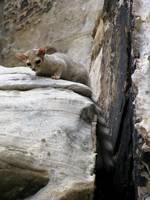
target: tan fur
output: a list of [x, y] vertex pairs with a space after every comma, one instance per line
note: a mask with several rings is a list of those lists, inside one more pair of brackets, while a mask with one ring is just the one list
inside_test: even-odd
[[[42, 48], [38, 49], [33, 49], [28, 51], [24, 53], [20, 53], [16, 54], [16, 57], [24, 62], [28, 65], [31, 64], [30, 68], [36, 72], [36, 75], [50, 77], [54, 79], [62, 79], [82, 83], [89, 86], [89, 76], [87, 71], [83, 65], [75, 62], [68, 56], [65, 54], [53, 51], [52, 52], [51, 54], [47, 54], [47, 52], [45, 48]], [[39, 61], [41, 63], [36, 63]]]

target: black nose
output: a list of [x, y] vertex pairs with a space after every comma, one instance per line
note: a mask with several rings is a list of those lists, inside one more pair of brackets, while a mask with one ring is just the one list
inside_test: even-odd
[[34, 67], [30, 68], [34, 71], [37, 69]]
[[30, 62], [25, 63], [28, 64], [26, 65], [31, 67], [32, 66]]

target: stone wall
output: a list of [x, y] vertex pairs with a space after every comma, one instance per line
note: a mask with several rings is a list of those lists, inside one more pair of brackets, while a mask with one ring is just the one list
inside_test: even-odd
[[[25, 68], [21, 72], [20, 63], [15, 58], [15, 52], [32, 48], [43, 47], [51, 44], [59, 50], [67, 53], [75, 60], [82, 63], [88, 68], [90, 68], [92, 45], [92, 36], [98, 17], [102, 10], [103, 2], [96, 0], [80, 0], [74, 1], [62, 0], [64, 1], [57, 0], [52, 5], [51, 10], [45, 10], [44, 4], [45, 0], [40, 2], [43, 9], [39, 9], [39, 12], [35, 12], [38, 7], [31, 10], [30, 16], [26, 15], [29, 7], [24, 6], [22, 13], [20, 5], [15, 0], [8, 3], [4, 1], [2, 7], [3, 18], [7, 12], [10, 21], [15, 19], [11, 17], [11, 10], [6, 10], [6, 7], [12, 5], [9, 9], [20, 14], [15, 16], [18, 23], [11, 22], [7, 29], [3, 25], [0, 41], [0, 46], [1, 64], [12, 67], [18, 65], [19, 68], [1, 68], [1, 87], [0, 91], [5, 100], [2, 101], [1, 108], [3, 107], [0, 121], [3, 121], [3, 131], [0, 131], [1, 142], [0, 157], [1, 179], [4, 180], [0, 186], [0, 199], [6, 200], [27, 199], [34, 200], [65, 199], [69, 200], [74, 199], [92, 200], [94, 192], [94, 181], [95, 175], [93, 174], [95, 161], [95, 153], [92, 138], [96, 136], [92, 126], [94, 116], [93, 103], [90, 99], [90, 94], [84, 97], [84, 93], [92, 94], [90, 89], [80, 84], [78, 89], [77, 84], [73, 83], [36, 77], [34, 73], [29, 69]], [[81, 87], [81, 96], [75, 92]], [[78, 97], [83, 97], [83, 101], [78, 101]], [[24, 17], [19, 23], [20, 15]], [[19, 177], [16, 176], [16, 171], [19, 171]], [[6, 121], [10, 122], [8, 127]], [[15, 4], [18, 6], [15, 11]], [[35, 1], [30, 1], [31, 5]], [[5, 180], [6, 175], [9, 178]], [[12, 98], [9, 97], [10, 92]], [[57, 100], [57, 96], [61, 101]]]
[[72, 199], [77, 200], [81, 199], [86, 200], [92, 200], [94, 189], [94, 178], [95, 176], [93, 172], [95, 160], [94, 146], [92, 140], [92, 125], [95, 113], [93, 108], [94, 104], [90, 99], [91, 91], [88, 87], [82, 84], [61, 80], [53, 80], [49, 78], [37, 77], [33, 71], [27, 67], [11, 68], [7, 68], [0, 66], [0, 96], [1, 100], [0, 105], [0, 122], [1, 126], [0, 135], [0, 200], [11, 200], [24, 199], [28, 197], [33, 200], [60, 200], [64, 199], [68, 200]]
[[[95, 93], [95, 97], [98, 101], [100, 106], [109, 120], [109, 124], [111, 128], [111, 135], [114, 147], [114, 155], [116, 164], [113, 173], [103, 173], [97, 169], [97, 173], [96, 180], [99, 187], [97, 191], [97, 196], [101, 199], [110, 199], [114, 196], [114, 199], [129, 200], [135, 198], [134, 181], [133, 154], [133, 146], [132, 139], [134, 130], [132, 117], [133, 117], [132, 95], [131, 82], [132, 65], [131, 52], [131, 44], [132, 16], [131, 12], [132, 8], [132, 1], [113, 1], [105, 1], [102, 15], [100, 18], [94, 36], [94, 42], [92, 56], [91, 69], [90, 73], [93, 91]], [[99, 159], [97, 155], [97, 164], [98, 166]], [[105, 193], [105, 197], [103, 197], [103, 193]]]
[[[1, 64], [8, 66], [13, 66], [20, 65], [16, 59], [15, 61], [15, 54], [17, 51], [21, 51], [33, 48], [42, 47], [46, 46], [51, 45], [58, 49], [58, 50], [62, 52], [66, 52], [77, 61], [85, 64], [89, 69], [90, 63], [91, 52], [92, 46], [92, 34], [98, 17], [101, 12], [103, 4], [103, 1], [97, 0], [91, 0], [85, 1], [81, 0], [73, 1], [63, 0], [65, 1], [55, 0], [50, 4], [49, 9], [45, 5], [45, 1], [41, 1], [41, 3], [36, 3], [39, 1], [30, 1], [29, 5], [21, 10], [20, 3], [18, 6], [17, 1], [9, 1], [9, 5], [5, 0], [3, 3], [4, 8], [11, 4], [17, 5], [16, 11], [12, 5], [8, 10], [3, 9], [3, 18], [6, 17], [7, 18], [8, 26], [9, 31], [6, 32], [6, 26], [1, 28], [2, 32], [0, 35], [0, 50], [1, 48], [0, 60]], [[20, 13], [12, 17], [11, 15], [12, 12], [16, 12]], [[33, 8], [35, 2], [36, 9]], [[13, 22], [14, 20], [18, 21], [14, 24]], [[28, 16], [29, 9], [31, 9], [30, 13]], [[19, 22], [21, 17], [23, 21]], [[5, 19], [3, 23], [6, 23]]]
[[[101, 136], [97, 134], [97, 155], [95, 171], [96, 175], [96, 180], [95, 200], [99, 199], [106, 200], [113, 198], [120, 200], [132, 200], [137, 198], [136, 184], [136, 166], [134, 160], [135, 142], [133, 115], [133, 103], [134, 99], [131, 76], [134, 68], [133, 64], [131, 47], [133, 42], [131, 38], [133, 26], [133, 20], [131, 11], [132, 9], [132, 0], [111, 0], [86, 0], [71, 0], [39, 1], [29, 1], [0, 1], [1, 16], [0, 23], [2, 32], [0, 34], [0, 63], [6, 66], [14, 66], [22, 64], [17, 61], [14, 56], [17, 51], [23, 51], [29, 49], [51, 45], [55, 47], [60, 51], [66, 53], [76, 61], [83, 63], [89, 69], [91, 81], [91, 85], [94, 97], [97, 101], [104, 115], [109, 119], [108, 124], [111, 130], [109, 137], [111, 137], [113, 142], [115, 165], [114, 170], [109, 172], [99, 167], [99, 160], [101, 160], [101, 149], [98, 147], [101, 142]], [[139, 40], [135, 40], [136, 47], [133, 51], [137, 58], [139, 55]], [[136, 29], [140, 29], [141, 20], [139, 18], [139, 25]], [[13, 12], [18, 12], [18, 15], [14, 15]], [[37, 198], [34, 195], [31, 199]], [[137, 6], [141, 6], [139, 2]]]
[[14, 32], [18, 30], [22, 29], [28, 24], [33, 23], [33, 24], [38, 22], [37, 17], [44, 13], [46, 13], [51, 9], [53, 4], [53, 0], [42, 0], [44, 1], [39, 0], [35, 0], [31, 1], [27, 0], [22, 0], [12, 1], [6, 0], [4, 4], [3, 13], [3, 21], [0, 23], [3, 23], [3, 27], [5, 32]]
[[133, 37], [134, 64], [135, 70], [132, 76], [133, 84], [133, 88], [135, 95], [135, 99], [134, 103], [135, 107], [135, 126], [136, 130], [134, 135], [135, 139], [135, 149], [136, 149], [135, 153], [137, 172], [136, 180], [137, 184], [138, 199], [142, 200], [146, 200], [150, 199], [150, 45], [149, 47], [150, 41], [150, 34], [149, 36], [150, 28], [150, 8], [149, 1], [145, 0], [135, 0], [133, 6], [134, 21], [135, 27]]

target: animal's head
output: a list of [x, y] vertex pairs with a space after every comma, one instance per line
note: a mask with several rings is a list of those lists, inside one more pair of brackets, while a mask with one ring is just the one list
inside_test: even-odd
[[17, 53], [16, 56], [18, 59], [26, 64], [26, 66], [30, 67], [31, 69], [35, 71], [40, 67], [44, 60], [44, 56], [46, 52], [46, 49], [44, 48], [40, 48], [38, 49], [34, 49], [27, 51], [23, 53]]

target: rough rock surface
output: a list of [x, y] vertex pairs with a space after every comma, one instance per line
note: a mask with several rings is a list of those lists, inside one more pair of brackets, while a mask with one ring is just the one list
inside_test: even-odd
[[[56, 47], [59, 51], [67, 53], [74, 59], [86, 65], [90, 72], [92, 90], [103, 112], [109, 119], [109, 123], [114, 149], [114, 156], [116, 163], [114, 171], [109, 173], [104, 170], [99, 170], [99, 157], [101, 157], [99, 146], [101, 139], [100, 135], [97, 135], [97, 155], [95, 171], [96, 175], [95, 183], [96, 187], [94, 200], [107, 200], [113, 198], [117, 200], [131, 200], [136, 199], [136, 188], [138, 188], [140, 198], [149, 198], [149, 112], [149, 53], [149, 0], [134, 0], [134, 14], [136, 17], [135, 23], [136, 23], [134, 35], [136, 39], [133, 41], [131, 38], [131, 31], [133, 30], [132, 7], [132, 0], [63, 0], [40, 1], [38, 0], [6, 1], [2, 0], [0, 4], [0, 63], [6, 66], [16, 66], [17, 62], [14, 57], [14, 53], [19, 50], [24, 50], [41, 46], [50, 45]], [[34, 90], [35, 97], [41, 89], [42, 98], [46, 98], [44, 92], [50, 91], [54, 94], [60, 96], [64, 93], [70, 97], [70, 94], [79, 97], [84, 106], [87, 101], [91, 103], [87, 97], [90, 97], [91, 93], [88, 88], [74, 83], [62, 81], [57, 82], [50, 80], [35, 78], [31, 72], [21, 73], [12, 72], [11, 76], [6, 70], [2, 72], [4, 77], [0, 81], [0, 87], [2, 92], [9, 92], [15, 98], [24, 98], [19, 94], [27, 94]], [[137, 169], [134, 161], [137, 157], [133, 156], [136, 144], [136, 134], [134, 134], [133, 107], [132, 103], [134, 98], [132, 87], [131, 75], [133, 71], [131, 51], [132, 42], [134, 45], [133, 52], [138, 61], [137, 66], [133, 79], [135, 85], [134, 92], [138, 92], [135, 102], [136, 118], [136, 127], [142, 138], [138, 138], [140, 142], [138, 156], [141, 155], [140, 159], [142, 164], [138, 165], [140, 169], [141, 176], [136, 176]], [[73, 182], [73, 187], [68, 193], [66, 187], [61, 194], [52, 193], [61, 199], [73, 198], [72, 194], [81, 188], [85, 191], [91, 191], [90, 183], [79, 185]], [[49, 184], [35, 196], [30, 198], [38, 200], [37, 196], [42, 199], [48, 194]], [[53, 180], [44, 172], [42, 179], [45, 185], [48, 178]], [[68, 100], [65, 105], [71, 109], [72, 100]], [[70, 146], [64, 146], [68, 149], [67, 154], [70, 155]], [[29, 106], [33, 103], [28, 99]], [[36, 100], [40, 109], [39, 99]], [[73, 92], [69, 91], [70, 87], [73, 88]], [[45, 139], [41, 146], [43, 149]], [[80, 199], [76, 195], [75, 199]], [[82, 93], [85, 97], [81, 98]], [[72, 180], [71, 174], [69, 179]], [[86, 161], [86, 154], [84, 160]]]
[[92, 123], [94, 116], [93, 103], [88, 97], [84, 97], [84, 94], [89, 94], [90, 89], [84, 85], [61, 80], [52, 80], [49, 78], [38, 77], [29, 69], [24, 67], [12, 68], [8, 68], [0, 67], [0, 122], [1, 126], [0, 137], [0, 199], [5, 200], [11, 200], [22, 199], [35, 193], [42, 187], [48, 184], [46, 187], [31, 199], [42, 200], [57, 199], [65, 199], [69, 200], [72, 196], [76, 200], [81, 198], [87, 200], [92, 198], [94, 178], [93, 172], [95, 155], [94, 157], [91, 129], [92, 131]]
[[[52, 45], [60, 51], [64, 52], [68, 52], [71, 57], [89, 67], [92, 47], [92, 35], [97, 19], [101, 12], [103, 5], [103, 0], [75, 0], [64, 0], [38, 1], [33, 0], [29, 1], [28, 0], [20, 1], [13, 0], [11, 1], [1, 1], [2, 16], [0, 26], [1, 31], [0, 36], [0, 46], [1, 64], [8, 66], [16, 66], [17, 62], [15, 59], [14, 55], [16, 51], [45, 46]], [[50, 2], [50, 7], [45, 14], [46, 3]], [[28, 4], [22, 8], [22, 2], [28, 2]]]
[[[34, 193], [49, 180], [49, 184], [33, 198], [37, 200], [58, 198], [56, 199], [80, 199], [79, 196], [83, 199], [90, 199], [93, 192], [93, 186], [94, 176], [90, 175], [94, 166], [94, 157], [91, 140], [92, 102], [87, 98], [91, 96], [91, 91], [83, 85], [59, 80], [55, 82], [50, 79], [38, 78], [30, 71], [23, 69], [23, 72], [17, 68], [11, 70], [1, 68], [0, 90], [7, 101], [1, 101], [2, 111], [6, 107], [5, 115], [0, 115], [4, 126], [6, 126], [6, 119], [12, 126], [8, 125], [5, 133], [11, 132], [9, 141], [5, 136], [6, 150], [9, 143], [12, 148], [12, 142], [16, 142], [16, 146], [13, 146], [13, 151], [10, 150], [8, 159], [15, 160], [15, 155], [17, 157], [17, 168], [20, 162], [24, 167], [29, 166], [33, 170], [42, 170], [42, 177], [44, 184], [39, 186], [36, 190], [32, 191], [23, 184], [18, 188], [22, 187], [23, 192], [21, 194], [16, 190], [17, 199], [23, 196], [24, 190], [28, 190], [27, 196]], [[62, 0], [58, 0], [44, 1], [36, 0], [7, 1], [0, 1], [0, 64], [6, 66], [21, 66], [15, 58], [15, 52], [43, 46], [52, 45], [62, 52], [66, 52], [75, 60], [82, 63], [88, 68], [90, 67], [93, 37], [92, 37], [98, 18], [101, 13], [103, 6], [103, 1], [99, 0]], [[81, 116], [85, 114], [86, 118], [90, 117], [89, 121], [85, 122]], [[20, 148], [23, 148], [22, 159], [18, 159], [20, 156]], [[50, 147], [56, 143], [61, 145]], [[53, 121], [53, 126], [51, 127], [51, 121]], [[52, 164], [48, 158], [53, 160]], [[33, 163], [29, 160], [33, 158]], [[44, 103], [44, 109], [41, 108]], [[14, 106], [14, 110], [10, 109]], [[51, 131], [52, 135], [48, 135]], [[57, 97], [60, 100], [56, 101]], [[23, 134], [21, 130], [24, 130]]]
[[[114, 147], [114, 156], [116, 163], [113, 173], [103, 172], [97, 168], [96, 175], [96, 183], [97, 187], [96, 192], [96, 199], [103, 199], [107, 200], [112, 198], [120, 200], [133, 200], [135, 195], [133, 159], [133, 147], [132, 143], [133, 125], [132, 116], [133, 118], [132, 96], [131, 87], [131, 43], [131, 22], [132, 18], [131, 14], [132, 4], [130, 0], [125, 1], [109, 0], [105, 0], [104, 5], [103, 12], [98, 21], [93, 37], [94, 39], [92, 53], [91, 71], [90, 72], [92, 87], [95, 96], [98, 101], [101, 108], [107, 115], [111, 129], [111, 133]], [[97, 156], [97, 164], [99, 159]], [[97, 149], [98, 153], [99, 149]]]
[[135, 135], [137, 138], [136, 150], [137, 166], [137, 183], [138, 197], [140, 200], [144, 199], [146, 200], [150, 199], [150, 33], [150, 5], [148, 0], [134, 0], [133, 13], [135, 18], [134, 43], [134, 49], [135, 65], [136, 69], [132, 77], [134, 86], [134, 91], [136, 95], [135, 102], [135, 123], [136, 131]]

